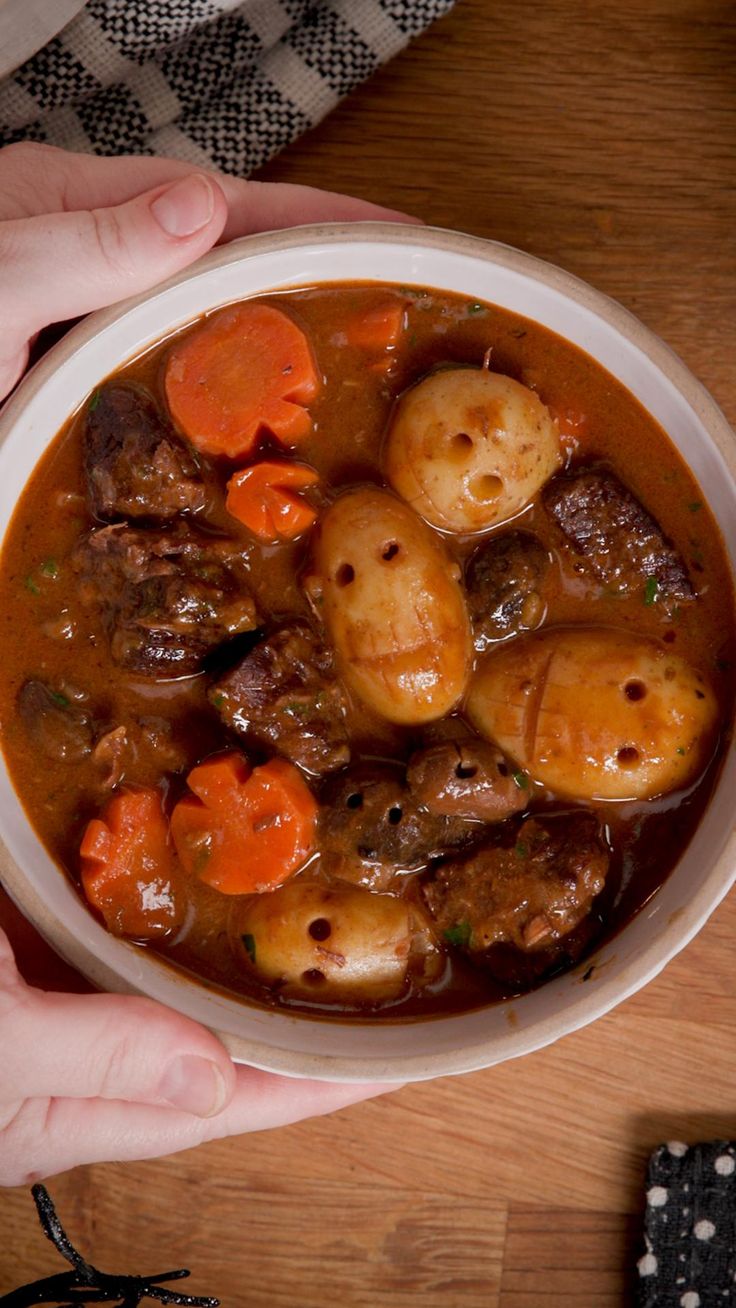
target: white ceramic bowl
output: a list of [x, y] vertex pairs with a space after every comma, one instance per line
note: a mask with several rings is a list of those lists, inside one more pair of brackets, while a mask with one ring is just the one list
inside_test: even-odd
[[[224, 302], [280, 288], [359, 279], [424, 285], [494, 302], [536, 320], [583, 348], [626, 385], [666, 430], [696, 476], [721, 529], [736, 572], [736, 450], [734, 436], [713, 400], [668, 348], [623, 308], [560, 270], [510, 248], [450, 232], [379, 224], [317, 226], [249, 238], [215, 251], [190, 270], [147, 295], [86, 319], [46, 356], [21, 385], [0, 418], [0, 531], [2, 535], [31, 471], [65, 419], [104, 376], [174, 328]], [[736, 840], [733, 797], [736, 792], [736, 751], [732, 745], [709, 808], [685, 854], [656, 896], [596, 957], [592, 978], [583, 984], [584, 965], [518, 1000], [468, 1014], [407, 1023], [322, 1021], [248, 1006], [191, 980], [148, 953], [112, 937], [93, 919], [31, 830], [4, 766], [0, 764], [0, 870], [8, 891], [53, 947], [103, 989], [143, 992], [205, 1023], [219, 1033], [236, 1059], [287, 1074], [337, 1080], [415, 1080], [476, 1069], [532, 1051], [597, 1018], [648, 982], [697, 932], [736, 878]]]

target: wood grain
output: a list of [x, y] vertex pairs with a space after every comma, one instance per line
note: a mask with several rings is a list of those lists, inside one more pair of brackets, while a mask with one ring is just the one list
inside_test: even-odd
[[[736, 1136], [736, 900], [731, 899], [659, 979], [600, 1022], [529, 1058], [465, 1078], [415, 1086], [325, 1119], [206, 1147], [165, 1161], [81, 1168], [54, 1181], [51, 1187], [72, 1235], [102, 1267], [154, 1271], [179, 1264], [193, 1266], [192, 1292], [218, 1294], [227, 1308], [318, 1308], [328, 1299], [346, 1308], [616, 1308], [630, 1303], [646, 1155], [662, 1139]], [[736, 83], [733, 78], [736, 26], [728, 0], [461, 0], [454, 12], [261, 174], [351, 192], [418, 214], [429, 222], [500, 239], [560, 264], [622, 301], [677, 350], [736, 421], [736, 189]], [[34, 1224], [28, 1194], [20, 1189], [0, 1196], [0, 1292], [57, 1267], [56, 1257]], [[21, 946], [36, 975], [47, 965], [26, 939]]]

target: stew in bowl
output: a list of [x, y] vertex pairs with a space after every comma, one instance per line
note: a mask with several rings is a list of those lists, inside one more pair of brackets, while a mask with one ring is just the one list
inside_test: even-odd
[[[478, 1067], [552, 1039], [630, 993], [688, 939], [733, 879], [728, 805], [736, 618], [724, 505], [733, 494], [721, 421], [688, 374], [635, 321], [568, 277], [513, 251], [445, 233], [410, 234], [369, 226], [357, 260], [354, 229], [271, 235], [214, 254], [168, 287], [83, 325], [11, 402], [4, 422], [8, 450], [27, 433], [23, 476], [7, 458], [5, 505], [18, 484], [0, 562], [4, 620], [0, 710], [8, 775], [44, 856], [34, 856], [4, 790], [8, 885], [42, 929], [102, 985], [132, 985], [206, 1020], [247, 1060], [299, 1074], [397, 1078]], [[699, 434], [702, 411], [718, 439]]]
[[584, 350], [532, 319], [484, 299], [413, 283], [355, 281], [278, 290], [220, 306], [161, 339], [96, 384], [41, 458], [14, 511], [0, 561], [3, 747], [10, 775], [30, 822], [89, 910], [111, 933], [254, 1006], [374, 1022], [465, 1013], [536, 989], [578, 966], [640, 913], [683, 856], [717, 783], [733, 719], [734, 591], [727, 551], [703, 490], [664, 430], [623, 384]]

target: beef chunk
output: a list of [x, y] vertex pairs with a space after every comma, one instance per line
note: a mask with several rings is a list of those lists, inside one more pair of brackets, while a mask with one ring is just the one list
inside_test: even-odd
[[469, 609], [474, 628], [476, 648], [483, 650], [489, 642], [538, 626], [544, 614], [543, 588], [550, 564], [549, 555], [537, 538], [527, 532], [513, 531], [491, 538], [476, 550], [469, 563], [466, 576]]
[[93, 739], [93, 725], [90, 715], [83, 708], [71, 702], [67, 696], [51, 688], [41, 681], [32, 679], [24, 683], [17, 695], [17, 708], [29, 737], [37, 749], [48, 758], [56, 761], [77, 763], [91, 753]]
[[324, 775], [349, 763], [350, 753], [346, 724], [347, 701], [342, 687], [335, 677], [331, 654], [305, 625], [298, 624], [273, 634], [252, 649], [241, 662], [219, 679], [210, 689], [209, 698], [227, 725], [261, 745], [271, 747], [313, 775]]
[[433, 857], [475, 839], [480, 828], [474, 823], [433, 814], [417, 802], [406, 787], [402, 769], [366, 764], [351, 769], [334, 780], [325, 793], [320, 814], [319, 845], [325, 870], [334, 876], [378, 890], [390, 889], [395, 876], [426, 867]]
[[585, 560], [585, 567], [602, 582], [626, 594], [645, 588], [649, 578], [656, 581], [658, 595], [669, 600], [690, 600], [695, 596], [683, 559], [667, 541], [656, 522], [613, 472], [603, 467], [593, 467], [554, 478], [542, 491], [543, 503], [572, 549]]
[[492, 744], [468, 736], [467, 739], [440, 743], [419, 751], [410, 759], [407, 771], [407, 781], [412, 797], [434, 814], [458, 817], [488, 823], [498, 822], [523, 809], [528, 797], [513, 779], [515, 768], [509, 764], [502, 752]]
[[157, 716], [144, 716], [105, 730], [96, 741], [93, 753], [94, 761], [100, 769], [103, 789], [112, 789], [127, 780], [141, 784], [158, 781], [162, 774], [183, 770], [189, 760], [185, 747], [173, 738], [170, 721]]
[[[500, 946], [510, 946], [519, 954], [538, 954], [546, 965], [589, 913], [593, 901], [603, 888], [608, 867], [608, 855], [596, 816], [583, 810], [562, 815], [528, 818], [519, 826], [513, 845], [497, 840], [462, 858], [446, 862], [436, 870], [423, 887], [424, 900], [445, 938], [494, 972]], [[505, 975], [508, 971], [508, 949], [503, 957]]]
[[195, 458], [164, 424], [152, 400], [140, 388], [124, 384], [110, 384], [101, 388], [95, 405], [88, 410], [84, 438], [84, 456], [88, 501], [92, 513], [101, 519], [144, 518], [162, 522], [169, 520], [182, 512], [200, 510], [205, 502], [205, 491]]
[[81, 580], [80, 593], [82, 600], [98, 607], [110, 640], [112, 657], [117, 664], [134, 672], [163, 677], [186, 675], [198, 671], [206, 653], [225, 639], [256, 627], [256, 608], [248, 587], [247, 558], [234, 542], [200, 535], [180, 524], [168, 530], [140, 530], [120, 524], [94, 530], [80, 543], [72, 559]]

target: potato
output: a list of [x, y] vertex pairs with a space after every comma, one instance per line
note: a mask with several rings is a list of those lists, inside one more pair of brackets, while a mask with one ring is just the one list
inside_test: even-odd
[[385, 466], [389, 483], [418, 513], [435, 526], [457, 533], [473, 533], [491, 528], [514, 516], [525, 507], [561, 462], [559, 431], [546, 407], [533, 391], [509, 377], [480, 368], [457, 368], [433, 373], [403, 395], [395, 410], [386, 445]]
[[281, 995], [321, 1002], [373, 1003], [399, 998], [413, 984], [420, 984], [437, 976], [444, 964], [443, 953], [436, 945], [428, 923], [421, 911], [404, 900], [337, 882], [329, 885], [299, 876], [274, 892], [253, 897], [235, 906], [230, 923], [230, 935], [235, 953], [241, 964], [270, 986], [278, 986]]
[[470, 625], [464, 595], [459, 584], [460, 567], [447, 556], [442, 541], [410, 509], [390, 493], [371, 486], [342, 494], [324, 514], [316, 534], [311, 571], [304, 584], [336, 653], [339, 671], [348, 687], [386, 719], [395, 723], [417, 724], [446, 715], [461, 697], [469, 674], [472, 649]]
[[688, 785], [704, 767], [712, 751], [719, 707], [711, 688], [699, 672], [658, 642], [608, 628], [560, 628], [544, 630], [517, 640], [484, 659], [473, 679], [467, 699], [467, 714], [478, 731], [510, 754], [533, 778], [568, 798], [615, 800], [649, 798]]

